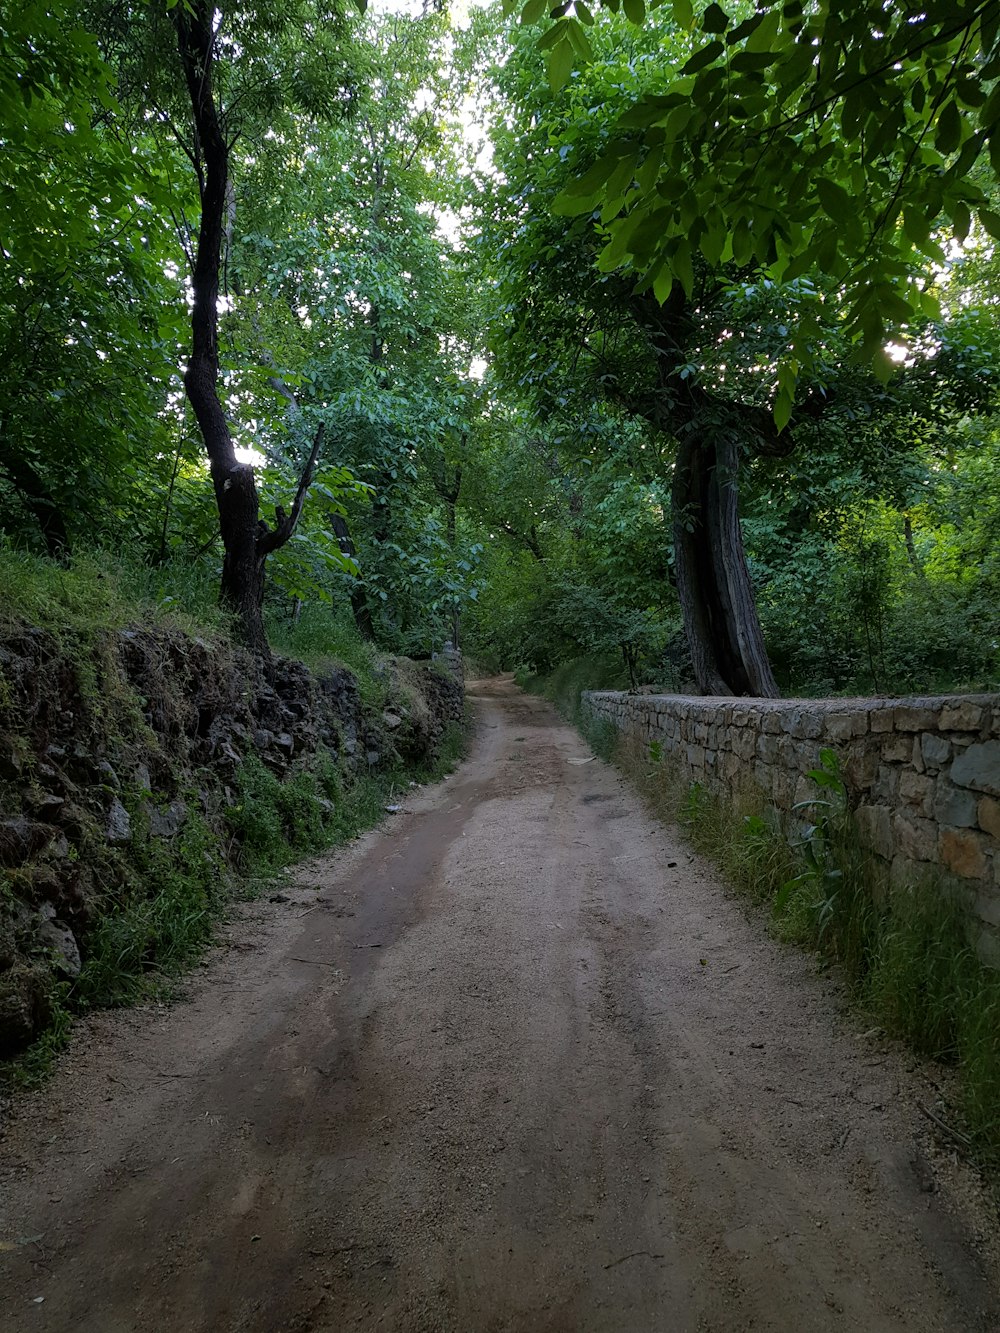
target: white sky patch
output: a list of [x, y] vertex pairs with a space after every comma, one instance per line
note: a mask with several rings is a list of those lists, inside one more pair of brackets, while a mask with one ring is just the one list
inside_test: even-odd
[[255, 448], [248, 446], [235, 446], [235, 452], [236, 458], [240, 463], [249, 464], [255, 468], [261, 468], [265, 464], [266, 459], [265, 455]]

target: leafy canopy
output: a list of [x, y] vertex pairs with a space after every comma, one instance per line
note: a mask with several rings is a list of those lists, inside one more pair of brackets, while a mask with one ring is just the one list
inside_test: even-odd
[[[647, 14], [643, 0], [602, 0], [604, 8], [646, 28], [629, 58], [637, 92], [601, 153], [566, 189], [556, 205], [565, 215], [595, 213], [605, 231], [602, 268], [627, 267], [663, 301], [676, 281], [692, 292], [694, 254], [711, 264], [764, 265], [781, 282], [815, 270], [845, 292], [848, 328], [867, 356], [883, 362], [890, 331], [938, 312], [931, 284], [934, 268], [946, 263], [946, 232], [963, 241], [976, 218], [990, 235], [1000, 238], [1000, 216], [990, 201], [1000, 162], [1000, 8], [991, 0], [932, 0], [919, 7], [863, 0], [859, 3], [789, 1], [782, 6], [710, 3], [704, 10], [682, 0]], [[540, 38], [554, 90], [570, 82], [573, 64], [592, 58], [591, 29], [616, 22], [579, 1], [551, 9], [552, 23]], [[539, 0], [529, 0], [520, 10], [522, 24], [539, 20], [548, 8]]]

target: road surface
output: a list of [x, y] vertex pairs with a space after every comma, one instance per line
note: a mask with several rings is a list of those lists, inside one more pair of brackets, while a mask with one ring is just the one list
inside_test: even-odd
[[999, 1329], [984, 1208], [971, 1171], [932, 1144], [933, 1126], [915, 1103], [933, 1096], [920, 1069], [846, 1012], [836, 984], [811, 959], [772, 942], [674, 833], [653, 821], [631, 789], [542, 703], [499, 679], [474, 690], [478, 725], [470, 759], [445, 783], [411, 793], [384, 829], [299, 869], [285, 901], [248, 906], [227, 928], [228, 944], [192, 979], [185, 1002], [88, 1019], [50, 1084], [24, 1101], [0, 1148], [0, 1326], [8, 1333], [300, 1333], [390, 1330], [394, 1333], [796, 1333]]

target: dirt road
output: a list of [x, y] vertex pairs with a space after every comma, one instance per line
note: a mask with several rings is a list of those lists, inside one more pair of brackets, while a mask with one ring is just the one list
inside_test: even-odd
[[301, 870], [287, 902], [253, 905], [230, 929], [231, 939], [176, 1008], [97, 1016], [85, 1026], [53, 1083], [28, 1100], [3, 1140], [0, 1182], [0, 1325], [6, 1333], [260, 1333], [386, 1329], [406, 1333], [634, 1333], [997, 1330], [1000, 1320], [981, 1253], [986, 1242], [966, 1170], [931, 1148], [915, 1099], [930, 1094], [899, 1052], [860, 1028], [812, 961], [773, 944], [675, 837], [651, 821], [632, 792], [543, 704], [498, 681], [479, 686], [477, 737], [471, 758], [447, 783], [414, 793], [385, 829]]

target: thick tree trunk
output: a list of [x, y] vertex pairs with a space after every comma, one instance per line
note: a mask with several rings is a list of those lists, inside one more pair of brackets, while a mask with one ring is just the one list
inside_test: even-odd
[[777, 697], [779, 693], [768, 659], [756, 607], [738, 518], [737, 449], [731, 437], [708, 438], [689, 429], [678, 447], [672, 492], [672, 504], [677, 588], [698, 689], [705, 694]]

